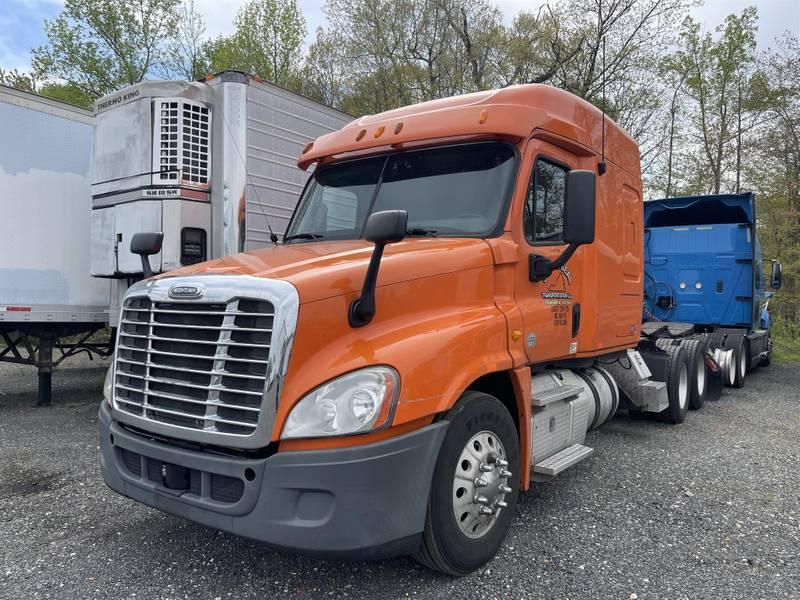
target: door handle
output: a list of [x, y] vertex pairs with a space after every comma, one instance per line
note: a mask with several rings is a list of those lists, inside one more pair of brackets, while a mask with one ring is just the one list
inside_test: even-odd
[[581, 315], [580, 310], [580, 303], [575, 303], [572, 307], [572, 336], [573, 338], [577, 336], [579, 331], [580, 325], [580, 319]]

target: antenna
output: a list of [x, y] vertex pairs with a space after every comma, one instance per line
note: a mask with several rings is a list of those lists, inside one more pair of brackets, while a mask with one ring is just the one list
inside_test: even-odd
[[[605, 112], [606, 104], [605, 86], [606, 70], [606, 48], [605, 33], [601, 30], [602, 57], [601, 92], [602, 103], [601, 110], [602, 114], [601, 135], [601, 159], [598, 165], [598, 174], [602, 175], [606, 172], [605, 151], [605, 140], [606, 118]], [[602, 15], [602, 0], [599, 7], [600, 28], [603, 28]]]
[[278, 244], [278, 237], [272, 229], [267, 215], [265, 212], [256, 187], [253, 182], [249, 172], [245, 161], [233, 135], [232, 131], [227, 119], [226, 115], [223, 114], [223, 120], [228, 130], [228, 133], [239, 158], [245, 170], [247, 180], [256, 196], [256, 202], [262, 215], [265, 219], [266, 224], [270, 235], [270, 241], [277, 246]]

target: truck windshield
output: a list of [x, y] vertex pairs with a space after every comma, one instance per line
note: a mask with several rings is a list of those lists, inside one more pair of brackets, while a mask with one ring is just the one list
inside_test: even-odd
[[349, 161], [322, 168], [314, 174], [302, 197], [285, 238], [285, 242], [360, 238], [367, 216], [374, 212], [392, 209], [408, 210], [408, 235], [463, 237], [481, 237], [490, 235], [497, 229], [510, 193], [516, 164], [516, 155], [512, 145], [500, 142], [482, 142], [398, 153]]

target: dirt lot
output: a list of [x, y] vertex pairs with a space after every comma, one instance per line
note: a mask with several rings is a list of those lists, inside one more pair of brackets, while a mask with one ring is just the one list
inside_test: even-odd
[[286, 597], [421, 598], [635, 598], [799, 598], [800, 586], [800, 365], [777, 364], [752, 374], [743, 390], [725, 390], [722, 399], [693, 414], [679, 427], [620, 416], [587, 438], [596, 454], [550, 483], [540, 484], [522, 496], [513, 528], [500, 555], [482, 572], [459, 580], [431, 574], [407, 558], [368, 564], [324, 562], [286, 554], [151, 510], [110, 492], [101, 481], [97, 467], [96, 415], [104, 372], [102, 363], [78, 362], [54, 374], [54, 407], [36, 408], [35, 370], [0, 365], [0, 598], [196, 598], [213, 600]]

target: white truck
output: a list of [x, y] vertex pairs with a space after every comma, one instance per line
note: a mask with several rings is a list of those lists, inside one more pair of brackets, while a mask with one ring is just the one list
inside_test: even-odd
[[90, 111], [61, 102], [0, 85], [0, 122], [4, 143], [0, 143], [0, 294], [0, 361], [37, 366], [39, 373], [39, 404], [49, 404], [52, 368], [67, 357], [82, 351], [110, 353], [109, 343], [91, 342], [92, 333], [107, 326], [110, 297], [110, 282], [91, 277], [90, 270], [91, 201], [89, 175], [94, 115]]
[[155, 273], [263, 246], [277, 240], [283, 233], [308, 175], [296, 168], [296, 160], [307, 143], [350, 122], [353, 117], [238, 71], [225, 71], [200, 81], [145, 81], [95, 101], [96, 123], [92, 157], [91, 190], [92, 199], [91, 274], [112, 281], [111, 326], [117, 326], [120, 299], [131, 284], [142, 277], [143, 267], [140, 257], [130, 251], [131, 238], [135, 233], [164, 232], [161, 252], [149, 259]]

